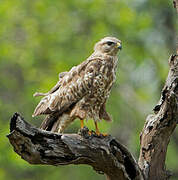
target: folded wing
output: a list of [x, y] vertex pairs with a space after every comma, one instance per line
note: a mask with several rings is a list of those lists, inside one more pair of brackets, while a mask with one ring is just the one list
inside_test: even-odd
[[53, 93], [48, 95], [41, 99], [40, 103], [37, 106], [33, 114], [33, 116], [37, 116], [43, 114], [50, 114], [56, 112], [61, 113], [67, 110], [68, 108], [76, 103], [85, 96], [87, 92], [88, 92], [94, 88], [93, 82], [96, 76], [100, 73], [100, 69], [102, 65], [102, 63], [100, 59], [93, 59], [84, 62], [76, 67], [74, 67], [62, 78], [61, 82], [61, 86], [54, 92]]

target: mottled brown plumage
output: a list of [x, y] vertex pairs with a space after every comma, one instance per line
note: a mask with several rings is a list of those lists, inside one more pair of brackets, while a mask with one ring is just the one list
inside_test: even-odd
[[37, 116], [43, 114], [47, 115], [41, 126], [42, 129], [48, 130], [61, 133], [71, 122], [77, 118], [82, 120], [87, 119], [92, 119], [95, 121], [96, 129], [97, 133], [99, 133], [97, 126], [97, 122], [103, 119], [107, 121], [111, 121], [110, 115], [106, 112], [105, 105], [106, 101], [109, 96], [111, 88], [116, 77], [116, 69], [118, 60], [116, 55], [119, 49], [121, 49], [121, 41], [113, 37], [105, 37], [97, 43], [94, 48], [94, 53], [86, 60], [77, 66], [75, 66], [68, 72], [64, 72], [59, 74], [59, 80], [57, 84], [47, 93], [35, 93], [34, 96], [44, 96], [34, 111], [33, 116]]

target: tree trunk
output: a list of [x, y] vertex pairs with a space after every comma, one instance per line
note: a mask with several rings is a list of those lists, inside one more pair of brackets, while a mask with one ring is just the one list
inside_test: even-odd
[[167, 179], [171, 174], [165, 170], [165, 163], [167, 148], [171, 135], [175, 128], [178, 121], [178, 84], [177, 86], [178, 80], [178, 56], [171, 56], [169, 61], [170, 69], [167, 80], [164, 87], [162, 91], [161, 98], [158, 105], [154, 109], [154, 114], [149, 115], [146, 120], [144, 127], [141, 133], [140, 140], [141, 150], [140, 148], [139, 166], [144, 172], [146, 179]]

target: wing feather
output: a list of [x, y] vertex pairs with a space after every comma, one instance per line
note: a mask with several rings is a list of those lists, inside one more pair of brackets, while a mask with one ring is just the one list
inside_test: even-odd
[[73, 104], [74, 104], [84, 97], [87, 93], [89, 91], [94, 87], [93, 82], [95, 78], [99, 73], [100, 68], [102, 64], [101, 59], [97, 58], [97, 59], [88, 60], [87, 62], [85, 61], [81, 64], [76, 67], [74, 67], [66, 74], [65, 75], [61, 81], [62, 82], [60, 87], [55, 92], [44, 97], [37, 106], [33, 114], [33, 116], [37, 116], [43, 114], [48, 114], [52, 113], [57, 112], [61, 113], [65, 111]]

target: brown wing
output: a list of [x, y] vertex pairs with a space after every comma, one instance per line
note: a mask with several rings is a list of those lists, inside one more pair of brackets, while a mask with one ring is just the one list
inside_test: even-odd
[[43, 98], [42, 99], [36, 108], [32, 116], [36, 116], [42, 114], [50, 114], [56, 112], [62, 113], [62, 112], [66, 111], [69, 107], [77, 102], [85, 96], [87, 92], [94, 88], [93, 86], [93, 82], [95, 78], [99, 73], [100, 68], [102, 65], [102, 60], [98, 59], [93, 59], [84, 62], [76, 67], [74, 67], [63, 77], [61, 85], [58, 90], [53, 93], [48, 95]]
[[61, 78], [62, 78], [69, 72], [62, 72], [60, 73], [59, 74], [59, 80], [53, 88], [52, 86], [52, 88], [49, 92], [45, 93], [36, 92], [32, 95], [35, 97], [40, 96], [46, 96], [53, 93], [58, 89], [59, 89], [59, 88], [61, 84]]

